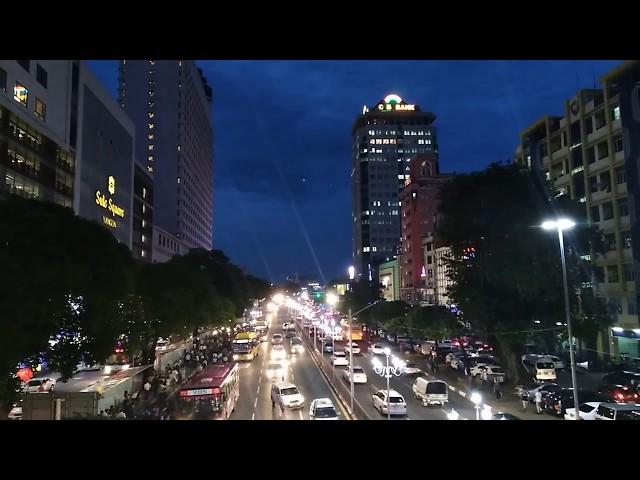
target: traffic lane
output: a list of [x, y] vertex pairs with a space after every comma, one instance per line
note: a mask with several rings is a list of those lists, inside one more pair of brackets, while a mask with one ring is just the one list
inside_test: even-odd
[[[428, 420], [447, 420], [445, 409], [439, 406], [423, 407], [421, 403], [415, 399], [412, 389], [413, 378], [405, 376], [398, 377], [394, 376], [389, 381], [389, 386], [391, 390], [395, 390], [403, 396], [407, 405], [407, 418], [413, 420], [423, 419]], [[378, 411], [373, 408], [372, 395], [379, 390], [387, 388], [386, 380], [373, 370], [373, 361], [374, 356], [370, 354], [364, 354], [362, 355], [354, 356], [354, 366], [360, 366], [365, 370], [367, 377], [367, 385], [369, 388], [367, 392], [361, 392], [359, 397], [357, 393], [355, 398], [362, 399], [360, 404], [364, 406], [363, 402], [370, 404], [374, 415], [380, 418], [385, 418]]]
[[229, 418], [239, 420], [250, 420], [255, 419], [256, 400], [258, 397], [258, 392], [261, 382], [262, 373], [268, 353], [268, 346], [266, 342], [262, 342], [259, 348], [259, 356], [252, 361], [248, 362], [238, 362], [239, 368], [239, 374], [240, 392], [235, 412]]

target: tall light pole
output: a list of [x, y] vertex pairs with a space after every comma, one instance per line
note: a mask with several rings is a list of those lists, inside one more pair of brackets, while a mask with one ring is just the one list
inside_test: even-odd
[[391, 419], [390, 414], [390, 376], [389, 361], [391, 353], [391, 349], [387, 347], [383, 350], [386, 357], [386, 372], [385, 370], [386, 375], [387, 397], [387, 419], [389, 420]]
[[[326, 301], [333, 309], [338, 301], [338, 296], [332, 292], [329, 292], [326, 297]], [[331, 318], [332, 331], [331, 329], [332, 341], [332, 355], [336, 354], [335, 353], [335, 330], [334, 332], [335, 320], [333, 316]], [[333, 360], [332, 363], [332, 378], [335, 382], [335, 365]]]
[[474, 404], [476, 412], [476, 420], [480, 420], [480, 404], [482, 403], [482, 399], [481, 395], [477, 392], [473, 392], [470, 397], [471, 402]]
[[571, 321], [569, 298], [569, 294], [564, 246], [563, 231], [573, 228], [576, 225], [574, 221], [566, 218], [560, 218], [554, 221], [546, 221], [540, 226], [546, 230], [557, 230], [559, 243], [562, 267], [564, 292], [565, 314], [565, 319], [567, 326], [569, 341], [570, 363], [572, 381], [574, 405], [576, 413], [576, 420], [580, 420], [579, 411], [579, 403], [575, 364], [575, 357], [573, 347], [573, 339]]

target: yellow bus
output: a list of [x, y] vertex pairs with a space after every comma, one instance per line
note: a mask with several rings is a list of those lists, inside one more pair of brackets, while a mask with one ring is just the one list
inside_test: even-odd
[[[363, 341], [363, 333], [362, 326], [353, 322], [351, 330], [352, 341]], [[349, 327], [348, 322], [342, 322], [342, 330], [341, 334], [344, 341], [349, 341]]]
[[244, 360], [251, 361], [258, 356], [259, 350], [259, 340], [257, 334], [254, 332], [242, 332], [237, 334], [233, 342], [233, 361], [239, 361]]

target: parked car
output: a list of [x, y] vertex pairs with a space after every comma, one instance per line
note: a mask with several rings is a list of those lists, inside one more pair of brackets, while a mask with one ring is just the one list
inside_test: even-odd
[[[453, 357], [450, 362], [449, 366], [453, 369], [463, 371], [464, 369], [465, 358], [461, 355], [463, 354], [458, 354]], [[471, 362], [471, 359], [467, 358], [467, 362]]]
[[8, 420], [21, 420], [22, 418], [22, 400], [20, 400], [20, 401], [13, 404], [13, 406], [8, 415]]
[[602, 384], [598, 389], [598, 393], [609, 402], [625, 403], [632, 402], [636, 402], [640, 401], [640, 394], [637, 388], [635, 389], [632, 387], [619, 384], [610, 384]]
[[372, 395], [372, 400], [374, 408], [378, 410], [381, 414], [388, 415], [386, 414], [395, 415], [406, 415], [407, 412], [405, 399], [401, 394], [394, 390], [389, 390], [383, 389]]
[[383, 345], [379, 344], [380, 343], [375, 343], [370, 347], [369, 351], [375, 355], [384, 355], [384, 349]]
[[504, 383], [505, 379], [505, 373], [501, 366], [479, 363], [472, 367], [470, 371], [471, 376], [475, 378], [479, 377], [482, 381], [486, 382], [495, 383]]
[[350, 350], [353, 355], [357, 355], [360, 354], [360, 349], [357, 343], [353, 342], [352, 341], [351, 345], [345, 345], [344, 350], [345, 353], [350, 353]]
[[23, 392], [28, 393], [48, 392], [54, 389], [56, 381], [50, 378], [35, 378], [26, 382]]
[[640, 373], [632, 371], [623, 370], [611, 372], [604, 376], [602, 380], [602, 384], [616, 385], [620, 385], [630, 387], [634, 389], [640, 386]]
[[323, 352], [328, 353], [332, 353], [333, 351], [333, 342], [325, 341], [324, 345], [323, 346]]
[[[561, 417], [565, 415], [567, 408], [574, 407], [574, 396], [572, 388], [564, 388], [547, 393], [543, 401], [543, 406], [546, 412]], [[601, 402], [606, 400], [601, 395], [596, 392], [578, 389], [578, 400], [588, 402]]]
[[559, 384], [546, 382], [547, 383], [534, 383], [527, 386], [518, 388], [518, 395], [521, 396], [526, 393], [530, 402], [534, 402], [535, 393], [539, 390], [541, 393], [543, 398], [551, 392], [559, 390], [562, 388], [558, 385]]
[[529, 354], [521, 356], [522, 364], [524, 368], [534, 381], [556, 381], [556, 375], [555, 366], [552, 360], [548, 356], [536, 354]]
[[446, 365], [450, 366], [452, 360], [457, 356], [461, 354], [460, 350], [453, 350], [445, 355], [445, 359], [444, 361]]
[[493, 414], [491, 419], [494, 420], [520, 420], [520, 418], [512, 414], [504, 412], [497, 412]]
[[601, 403], [597, 409], [595, 417], [596, 420], [626, 420], [635, 419], [632, 415], [633, 413], [640, 412], [640, 404], [634, 403], [626, 403], [622, 404], [614, 403]]
[[[596, 416], [597, 410], [601, 402], [586, 402], [579, 405], [579, 413], [580, 419], [585, 420], [595, 420]], [[564, 416], [564, 420], [576, 420], [575, 408], [566, 408]]]
[[331, 358], [332, 360], [333, 366], [347, 366], [349, 365], [349, 361], [344, 351], [334, 351]]
[[[356, 383], [363, 384], [367, 383], [367, 376], [363, 368], [358, 366], [352, 366], [353, 374], [353, 383], [356, 384]], [[350, 369], [346, 367], [342, 372], [343, 379], [347, 382], [350, 382]]]

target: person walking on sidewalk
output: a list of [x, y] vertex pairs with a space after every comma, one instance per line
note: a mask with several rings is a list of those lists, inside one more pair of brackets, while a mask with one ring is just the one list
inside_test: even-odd
[[529, 400], [528, 393], [525, 391], [524, 391], [521, 396], [522, 404], [524, 412], [525, 412], [528, 410], [528, 406]]
[[535, 392], [534, 399], [536, 407], [536, 410], [537, 414], [543, 413], [542, 412], [542, 394], [539, 390]]
[[501, 384], [494, 379], [494, 388], [493, 388], [496, 400], [500, 400], [502, 396], [500, 385]]

